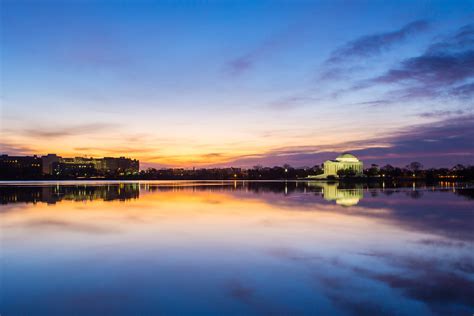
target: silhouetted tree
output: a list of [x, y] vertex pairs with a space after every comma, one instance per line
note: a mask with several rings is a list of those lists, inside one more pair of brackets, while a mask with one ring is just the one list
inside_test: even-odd
[[377, 164], [372, 164], [370, 168], [366, 170], [366, 174], [370, 177], [374, 177], [379, 175], [379, 169]]
[[415, 173], [416, 173], [423, 168], [423, 165], [421, 163], [417, 162], [411, 162], [410, 164], [406, 166], [406, 168]]

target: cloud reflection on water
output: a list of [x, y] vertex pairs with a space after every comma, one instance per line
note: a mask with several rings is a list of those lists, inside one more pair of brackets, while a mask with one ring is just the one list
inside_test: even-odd
[[[2, 201], [0, 208], [4, 281], [2, 310], [13, 313], [24, 312], [64, 313], [79, 311], [89, 314], [138, 312], [147, 313], [188, 313], [197, 311], [208, 314], [316, 313], [335, 314], [378, 314], [421, 315], [466, 313], [474, 307], [473, 268], [473, 207], [469, 189], [447, 187], [373, 188], [357, 184], [338, 185], [297, 182], [219, 182], [215, 183], [172, 183], [126, 183], [50, 185], [0, 186]], [[340, 203], [355, 197], [358, 204]]]

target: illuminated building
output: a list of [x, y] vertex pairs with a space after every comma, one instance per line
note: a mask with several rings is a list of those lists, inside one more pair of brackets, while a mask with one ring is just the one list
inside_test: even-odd
[[8, 179], [21, 178], [38, 178], [44, 175], [49, 176], [84, 177], [97, 176], [101, 177], [108, 176], [119, 176], [136, 175], [139, 171], [139, 160], [122, 157], [116, 158], [111, 157], [99, 158], [86, 158], [82, 157], [68, 158], [64, 158], [52, 153], [41, 157], [33, 156], [16, 156], [0, 155], [0, 177]]
[[98, 176], [98, 170], [96, 169], [94, 164], [90, 161], [92, 159], [76, 158], [61, 158], [58, 162], [53, 163], [53, 175], [60, 175], [76, 177], [83, 177]]
[[139, 168], [139, 161], [137, 160], [127, 158], [123, 157], [116, 158], [108, 157], [104, 157], [101, 162], [102, 166], [101, 165], [101, 170], [108, 172], [117, 172], [126, 174], [127, 173], [134, 173], [138, 172]]
[[0, 155], [0, 176], [5, 178], [26, 177], [30, 177], [34, 178], [42, 175], [42, 161], [40, 157], [34, 156], [16, 156]]
[[139, 161], [137, 160], [123, 157], [115, 158], [111, 157], [99, 158], [86, 158], [82, 157], [66, 158], [59, 157], [59, 160], [53, 164], [53, 174], [58, 175], [90, 176], [121, 175], [137, 174], [139, 170]]
[[311, 177], [317, 179], [325, 179], [331, 177], [338, 178], [339, 176], [338, 172], [341, 170], [349, 170], [353, 172], [353, 176], [363, 176], [363, 162], [361, 161], [353, 155], [348, 153], [345, 153], [340, 155], [336, 159], [332, 160], [328, 160], [324, 162], [324, 172], [323, 174]]

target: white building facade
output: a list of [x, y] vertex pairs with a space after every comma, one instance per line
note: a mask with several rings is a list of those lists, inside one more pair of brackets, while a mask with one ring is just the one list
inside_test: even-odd
[[313, 177], [319, 179], [324, 179], [329, 177], [333, 177], [338, 178], [338, 170], [345, 170], [349, 169], [355, 172], [355, 176], [363, 176], [363, 162], [353, 155], [348, 153], [345, 153], [340, 155], [336, 159], [332, 160], [328, 160], [324, 162], [324, 174]]

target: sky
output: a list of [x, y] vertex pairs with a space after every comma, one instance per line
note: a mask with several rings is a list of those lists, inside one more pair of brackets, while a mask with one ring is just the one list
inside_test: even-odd
[[125, 156], [140, 159], [141, 167], [241, 167], [282, 165], [313, 166], [344, 152], [351, 152], [367, 163], [403, 165], [417, 160], [427, 167], [441, 167], [474, 163], [474, 1], [217, 1], [95, 1], [81, 0], [45, 1], [1, 0], [0, 92], [0, 153], [14, 155], [57, 153], [63, 156]]

